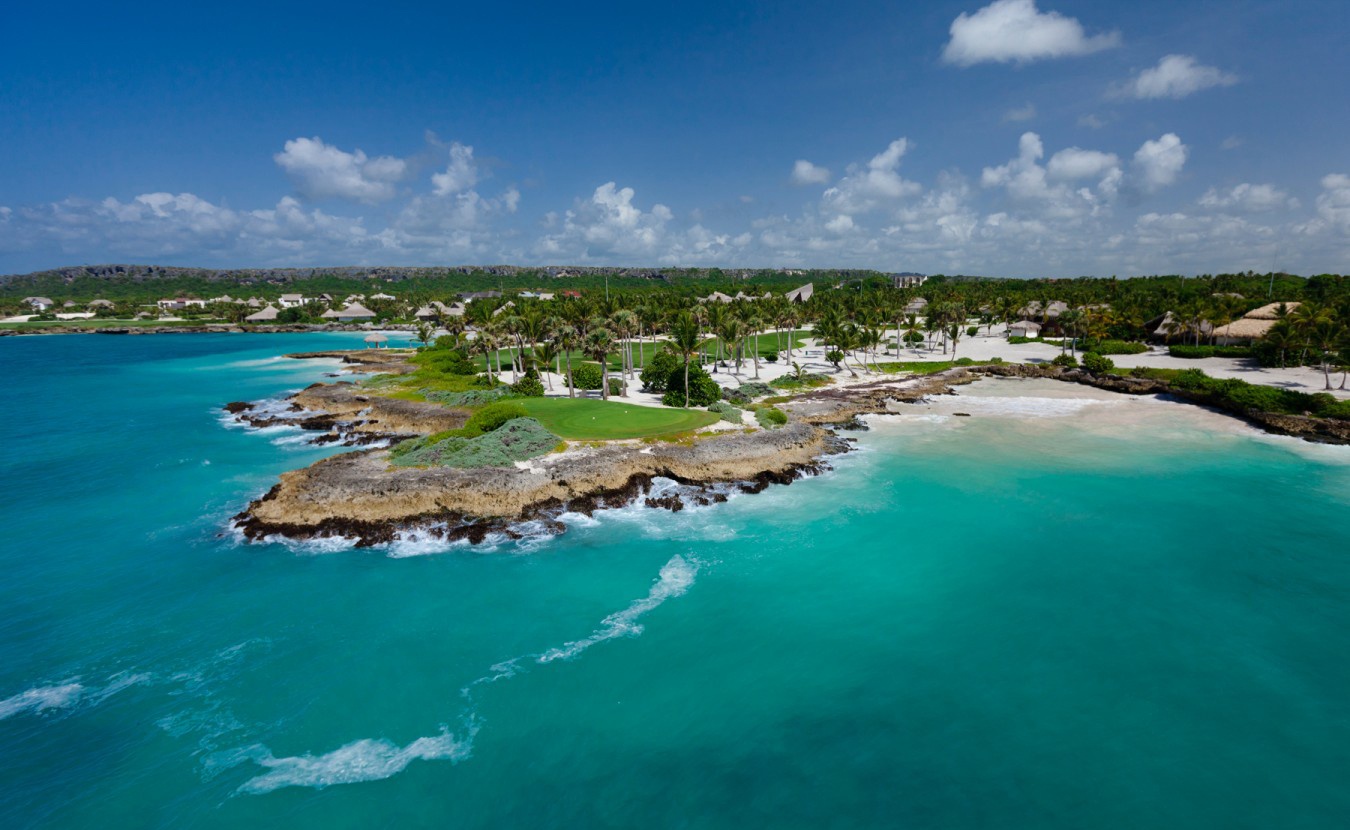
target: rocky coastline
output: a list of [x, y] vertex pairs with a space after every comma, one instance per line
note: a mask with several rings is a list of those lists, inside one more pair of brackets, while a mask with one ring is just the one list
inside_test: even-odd
[[0, 336], [61, 335], [85, 335], [90, 334], [113, 335], [194, 334], [212, 333], [259, 334], [334, 332], [393, 331], [415, 332], [417, 327], [403, 324], [395, 324], [373, 327], [368, 324], [269, 324], [245, 325], [222, 323], [177, 326], [163, 325], [92, 326], [64, 325], [58, 322], [47, 326], [9, 329], [0, 329]]
[[[860, 416], [894, 411], [895, 406], [955, 392], [955, 387], [987, 377], [1054, 379], [1127, 394], [1162, 394], [1209, 407], [1213, 404], [1161, 380], [1103, 375], [1053, 366], [998, 364], [955, 368], [928, 376], [891, 379], [816, 390], [779, 405], [792, 419], [781, 429], [703, 434], [680, 443], [613, 442], [597, 446], [578, 446], [508, 468], [407, 468], [391, 466], [385, 449], [368, 449], [336, 456], [282, 475], [278, 484], [234, 518], [235, 528], [251, 542], [276, 536], [299, 540], [328, 537], [349, 538], [358, 546], [386, 544], [411, 534], [479, 543], [494, 537], [519, 538], [528, 533], [562, 533], [566, 528], [558, 518], [568, 512], [586, 514], [640, 502], [651, 508], [679, 511], [687, 505], [723, 502], [731, 491], [755, 492], [828, 469], [828, 456], [848, 451], [850, 442], [837, 431], [863, 426]], [[315, 443], [337, 442], [353, 446], [423, 435], [461, 425], [469, 413], [436, 405], [378, 397], [349, 382], [314, 385], [294, 395], [280, 414], [245, 403], [230, 404], [237, 419], [257, 427], [286, 424], [320, 432]], [[1350, 423], [1307, 417], [1216, 408], [1271, 432], [1327, 443], [1350, 443]], [[676, 486], [657, 485], [663, 478]]]

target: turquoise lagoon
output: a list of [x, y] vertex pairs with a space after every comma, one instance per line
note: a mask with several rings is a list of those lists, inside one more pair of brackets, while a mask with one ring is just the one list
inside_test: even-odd
[[1220, 415], [1165, 401], [1117, 398], [1050, 383], [982, 382], [955, 398], [877, 418], [830, 474], [673, 515], [635, 507], [571, 520], [567, 535], [480, 548], [412, 542], [360, 551], [338, 544], [240, 544], [228, 519], [288, 470], [326, 456], [293, 432], [231, 428], [219, 416], [226, 401], [272, 397], [320, 379], [334, 364], [280, 360], [281, 353], [358, 344], [355, 335], [32, 336], [0, 340], [7, 373], [0, 596], [0, 824], [12, 828], [453, 827], [1323, 828], [1346, 825], [1350, 796], [1350, 450], [1269, 438]]

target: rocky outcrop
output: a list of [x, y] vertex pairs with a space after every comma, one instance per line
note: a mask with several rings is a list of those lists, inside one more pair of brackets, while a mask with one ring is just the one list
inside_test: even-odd
[[815, 425], [846, 425], [861, 415], [886, 413], [890, 404], [914, 402], [933, 395], [955, 394], [954, 386], [970, 383], [978, 379], [963, 368], [955, 368], [943, 372], [925, 376], [901, 378], [847, 386], [826, 388], [797, 397], [778, 406], [795, 418]]
[[416, 353], [411, 350], [377, 349], [362, 349], [360, 350], [335, 350], [286, 354], [286, 358], [303, 360], [310, 359], [337, 359], [344, 362], [344, 371], [355, 374], [387, 374], [402, 375], [415, 371], [417, 367], [408, 361]]
[[[572, 450], [511, 468], [390, 468], [385, 450], [347, 453], [283, 475], [278, 485], [236, 517], [237, 527], [251, 540], [274, 534], [295, 538], [341, 535], [368, 545], [392, 540], [397, 532], [414, 528], [473, 541], [518, 522], [537, 521], [556, 524], [556, 516], [566, 511], [584, 512], [628, 504], [649, 492], [653, 477], [668, 478], [693, 487], [711, 502], [718, 499], [706, 490], [707, 485], [739, 482], [752, 493], [818, 469], [820, 456], [847, 448], [826, 431], [805, 423], [794, 423], [777, 430], [711, 435], [688, 444], [612, 445]], [[675, 509], [669, 498], [656, 500], [655, 506]]]
[[436, 433], [462, 427], [470, 414], [466, 410], [449, 408], [435, 404], [370, 395], [349, 381], [332, 384], [315, 384], [293, 395], [287, 405], [279, 408], [272, 406], [264, 407], [250, 402], [231, 402], [223, 408], [239, 422], [258, 428], [288, 426], [323, 433], [313, 439], [314, 444], [334, 443], [355, 446]]

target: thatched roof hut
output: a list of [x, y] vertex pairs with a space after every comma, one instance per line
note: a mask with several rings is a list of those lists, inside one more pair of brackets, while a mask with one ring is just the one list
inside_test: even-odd
[[376, 332], [368, 335], [363, 339], [367, 347], [382, 348], [388, 341], [388, 337], [381, 333]]
[[259, 311], [244, 318], [245, 322], [255, 323], [262, 322], [276, 322], [279, 312], [274, 306], [269, 304]]
[[1243, 319], [1256, 320], [1279, 320], [1278, 309], [1281, 305], [1285, 306], [1286, 312], [1292, 312], [1302, 304], [1300, 302], [1294, 301], [1295, 302], [1271, 303], [1248, 312], [1243, 317]]
[[1261, 319], [1245, 317], [1215, 329], [1213, 333], [1216, 341], [1220, 345], [1230, 345], [1240, 342], [1248, 342], [1262, 338], [1275, 326], [1277, 321], [1273, 319]]
[[813, 283], [808, 283], [797, 288], [785, 294], [785, 299], [790, 303], [804, 303], [813, 297], [814, 287]]
[[1009, 336], [1030, 337], [1038, 337], [1041, 332], [1041, 325], [1035, 321], [1027, 320], [1020, 320], [1010, 325], [1008, 331]]

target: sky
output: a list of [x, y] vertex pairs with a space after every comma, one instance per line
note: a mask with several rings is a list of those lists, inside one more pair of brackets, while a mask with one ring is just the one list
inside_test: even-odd
[[1246, 271], [1350, 272], [1350, 3], [1345, 0], [1091, 0], [971, 0], [747, 3], [690, 1], [681, 4], [585, 3], [8, 4], [0, 21], [0, 273], [113, 262], [212, 267], [492, 264], [855, 268], [996, 276], [1095, 276]]

